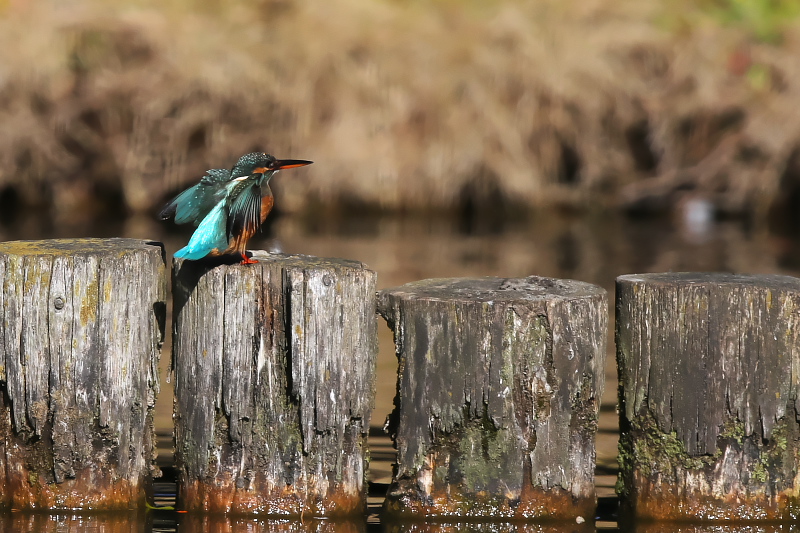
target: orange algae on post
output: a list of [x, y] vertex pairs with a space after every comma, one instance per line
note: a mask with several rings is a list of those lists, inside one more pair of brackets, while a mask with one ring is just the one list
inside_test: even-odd
[[734, 420], [724, 424], [725, 430], [718, 439], [718, 449], [714, 454], [691, 457], [672, 435], [660, 433], [652, 417], [639, 417], [620, 438], [620, 494], [624, 521], [636, 518], [667, 521], [691, 520], [737, 522], [762, 521], [793, 521], [800, 518], [799, 494], [792, 486], [794, 479], [786, 474], [785, 467], [798, 464], [798, 452], [787, 449], [786, 431], [793, 428], [796, 434], [787, 441], [796, 441], [800, 434], [793, 410], [789, 409], [790, 415], [773, 428], [772, 439], [766, 441], [754, 436], [744, 437], [742, 424]]
[[787, 491], [775, 496], [731, 493], [720, 495], [703, 494], [696, 491], [692, 494], [681, 494], [681, 488], [676, 486], [664, 487], [645, 479], [638, 479], [640, 488], [630, 506], [637, 517], [661, 521], [682, 521], [686, 520], [699, 521], [743, 522], [762, 521], [776, 522], [795, 521], [800, 517], [797, 495]]
[[109, 475], [99, 475], [96, 469], [87, 469], [80, 473], [73, 479], [65, 480], [59, 483], [45, 483], [34, 473], [18, 472], [0, 480], [5, 488], [2, 499], [4, 507], [21, 510], [67, 510], [100, 511], [137, 510], [145, 507], [144, 479], [133, 482], [122, 479], [114, 479]]

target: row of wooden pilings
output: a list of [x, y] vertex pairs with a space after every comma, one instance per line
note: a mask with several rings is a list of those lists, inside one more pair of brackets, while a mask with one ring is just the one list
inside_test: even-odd
[[[425, 280], [376, 293], [376, 274], [357, 261], [255, 253], [256, 265], [174, 261], [172, 279], [174, 413], [179, 505], [183, 510], [286, 516], [331, 516], [364, 513], [366, 501], [367, 437], [376, 384], [377, 310], [393, 329], [399, 365], [396, 404], [388, 424], [397, 449], [397, 461], [383, 510], [389, 514], [422, 518], [562, 519], [590, 521], [594, 518], [595, 436], [606, 354], [607, 292], [589, 283], [536, 277]], [[718, 274], [652, 274], [617, 278], [616, 344], [620, 384], [620, 500], [627, 515], [654, 519], [789, 520], [800, 518], [800, 341], [800, 280], [791, 277]], [[166, 261], [161, 244], [128, 239], [83, 239], [0, 243], [0, 348], [0, 502], [10, 509], [126, 509], [144, 506], [147, 488], [156, 474], [153, 409], [159, 386], [157, 367], [167, 314]]]

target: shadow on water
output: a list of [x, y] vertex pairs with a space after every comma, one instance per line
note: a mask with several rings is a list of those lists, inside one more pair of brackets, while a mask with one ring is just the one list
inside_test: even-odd
[[[266, 230], [251, 241], [250, 249], [353, 259], [364, 262], [377, 272], [379, 289], [426, 278], [474, 276], [524, 277], [530, 275], [576, 279], [600, 285], [610, 291], [609, 298], [613, 301], [614, 279], [621, 274], [675, 271], [719, 271], [800, 275], [800, 225], [793, 219], [776, 225], [743, 220], [717, 220], [694, 208], [687, 214], [676, 213], [665, 218], [633, 217], [614, 212], [567, 213], [552, 210], [505, 218], [494, 213], [485, 219], [473, 213], [459, 217], [409, 215], [393, 217], [359, 213], [313, 218], [278, 216]], [[190, 515], [160, 510], [134, 515], [7, 514], [0, 517], [0, 531], [210, 531], [238, 532], [279, 531], [372, 532], [376, 531], [450, 533], [464, 531], [554, 533], [616, 528], [614, 487], [617, 454], [616, 381], [612, 334], [609, 338], [605, 390], [602, 400], [597, 441], [597, 487], [599, 500], [598, 523], [571, 524], [378, 522], [376, 513], [391, 477], [393, 453], [389, 439], [376, 427], [370, 433], [371, 452], [370, 479], [375, 493], [370, 495], [370, 516], [354, 522], [319, 520], [294, 521]], [[168, 264], [172, 253], [187, 242], [192, 228], [179, 227], [148, 217], [109, 220], [88, 224], [55, 223], [21, 211], [15, 216], [0, 216], [0, 241], [76, 237], [125, 237], [158, 240], [166, 245]], [[382, 324], [379, 333], [381, 344], [377, 367], [378, 383], [373, 422], [378, 427], [392, 410], [397, 365], [390, 331]], [[156, 429], [159, 435], [159, 465], [169, 471], [172, 464], [171, 436], [172, 420], [172, 384], [168, 382], [169, 342], [167, 338], [161, 362], [161, 390], [156, 407]], [[647, 524], [625, 528], [646, 533], [760, 532], [767, 533], [799, 529], [793, 525], [717, 525]], [[196, 272], [198, 279], [209, 265], [201, 265]]]

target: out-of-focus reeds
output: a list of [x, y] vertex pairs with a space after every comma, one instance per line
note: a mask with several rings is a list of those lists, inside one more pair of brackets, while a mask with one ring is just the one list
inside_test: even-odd
[[256, 149], [317, 162], [306, 171], [273, 180], [279, 207], [286, 211], [357, 206], [384, 210], [513, 209], [549, 204], [659, 209], [689, 194], [703, 196], [724, 211], [764, 210], [778, 200], [800, 196], [800, 24], [794, 13], [772, 19], [746, 10], [766, 0], [673, 1], [603, 0], [496, 0], [492, 2], [389, 0], [238, 0], [195, 2], [184, 0], [69, 0], [65, 2], [6, 0], [0, 7], [0, 204], [46, 205], [57, 219], [124, 206], [131, 212], [151, 211], [168, 196], [199, 177], [205, 169], [231, 165], [240, 154]]

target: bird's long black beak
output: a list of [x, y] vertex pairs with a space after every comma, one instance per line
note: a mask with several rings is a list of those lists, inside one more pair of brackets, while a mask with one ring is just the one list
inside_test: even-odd
[[288, 160], [276, 160], [272, 166], [272, 169], [275, 170], [294, 168], [308, 165], [313, 163], [312, 161], [302, 160], [294, 160], [290, 159]]

